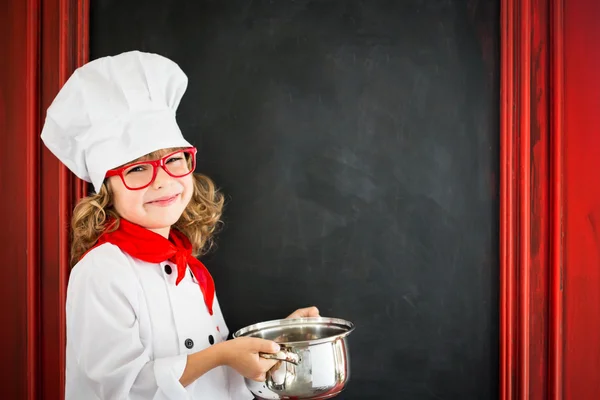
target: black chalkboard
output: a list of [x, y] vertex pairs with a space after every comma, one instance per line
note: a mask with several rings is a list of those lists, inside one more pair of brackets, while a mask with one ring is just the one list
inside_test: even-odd
[[346, 318], [358, 326], [349, 339], [352, 359], [352, 380], [340, 399], [494, 399], [498, 397], [498, 236], [499, 68], [498, 37], [499, 1], [406, 0], [388, 1], [131, 1], [104, 0], [91, 2], [91, 58], [137, 49], [160, 53], [178, 62], [191, 79], [179, 111], [180, 126], [199, 149], [199, 170], [211, 176], [228, 196], [224, 230], [219, 237], [218, 250], [204, 260], [214, 274], [224, 313], [232, 331], [252, 322], [283, 317], [298, 307], [316, 304], [324, 315]]

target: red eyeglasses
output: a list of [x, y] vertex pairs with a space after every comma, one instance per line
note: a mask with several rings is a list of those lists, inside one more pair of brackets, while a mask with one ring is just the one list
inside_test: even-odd
[[157, 175], [159, 167], [162, 167], [168, 175], [176, 178], [180, 178], [188, 175], [195, 170], [195, 157], [197, 149], [192, 147], [176, 151], [156, 160], [150, 160], [131, 163], [119, 168], [107, 171], [106, 178], [114, 176], [119, 176], [126, 187], [130, 190], [139, 190], [148, 187], [155, 179]]

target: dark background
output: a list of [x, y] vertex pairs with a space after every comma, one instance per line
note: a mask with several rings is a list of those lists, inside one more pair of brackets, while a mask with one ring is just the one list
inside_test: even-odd
[[496, 399], [498, 395], [498, 273], [499, 31], [499, 1], [406, 0], [388, 1], [135, 1], [100, 0], [91, 2], [91, 59], [134, 49], [159, 53], [176, 61], [190, 77], [189, 87], [177, 117], [187, 139], [199, 147], [198, 171], [210, 175], [228, 196], [224, 230], [219, 237], [217, 251], [205, 259], [215, 278], [222, 309], [232, 332], [252, 322], [284, 317], [298, 307], [317, 305], [323, 315], [348, 319], [358, 326], [349, 338], [353, 377], [340, 399]]

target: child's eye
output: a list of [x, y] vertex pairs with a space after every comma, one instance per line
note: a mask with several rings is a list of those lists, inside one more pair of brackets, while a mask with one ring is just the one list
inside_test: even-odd
[[146, 170], [148, 166], [144, 165], [139, 165], [126, 170], [125, 174], [128, 174], [138, 172], [142, 172]]
[[175, 156], [170, 158], [167, 160], [167, 163], [175, 162], [178, 161], [183, 160], [183, 157], [179, 156]]

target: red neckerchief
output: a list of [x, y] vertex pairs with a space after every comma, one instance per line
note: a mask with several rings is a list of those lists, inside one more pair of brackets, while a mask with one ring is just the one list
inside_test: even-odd
[[[200, 286], [208, 311], [212, 316], [215, 288], [212, 276], [204, 265], [192, 255], [192, 246], [188, 238], [182, 233], [174, 228], [170, 230], [169, 240], [158, 234], [124, 219], [120, 219], [119, 228], [113, 232], [104, 231], [93, 248], [107, 242], [117, 246], [124, 252], [142, 261], [153, 263], [159, 263], [169, 260], [177, 265], [177, 274], [176, 285], [178, 285], [185, 275], [188, 265]], [[113, 226], [114, 221], [108, 224], [109, 228]]]

